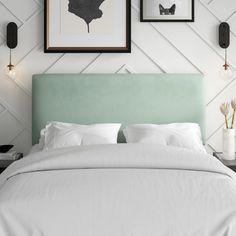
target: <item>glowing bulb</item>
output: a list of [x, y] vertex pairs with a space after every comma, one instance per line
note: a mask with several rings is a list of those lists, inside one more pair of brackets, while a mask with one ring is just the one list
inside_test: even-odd
[[16, 69], [14, 65], [9, 64], [6, 68], [5, 74], [10, 78], [14, 80], [16, 79], [17, 73]]
[[234, 76], [234, 72], [230, 66], [231, 65], [226, 64], [224, 65], [223, 65], [220, 71], [220, 75], [222, 79], [228, 80], [233, 78]]

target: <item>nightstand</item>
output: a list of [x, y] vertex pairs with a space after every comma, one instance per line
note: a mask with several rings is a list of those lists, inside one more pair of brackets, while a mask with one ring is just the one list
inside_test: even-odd
[[2, 173], [9, 165], [18, 160], [22, 158], [23, 158], [23, 153], [18, 153], [16, 159], [17, 160], [2, 160], [4, 159], [0, 160], [0, 173]]
[[234, 160], [224, 160], [222, 159], [223, 153], [221, 152], [213, 152], [213, 156], [220, 160], [223, 164], [231, 169], [236, 172], [236, 159]]

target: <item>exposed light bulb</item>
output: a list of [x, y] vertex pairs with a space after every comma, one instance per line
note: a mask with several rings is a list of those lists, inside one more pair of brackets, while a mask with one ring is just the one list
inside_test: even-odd
[[233, 78], [235, 74], [235, 72], [229, 64], [228, 62], [227, 49], [226, 47], [225, 50], [225, 60], [224, 64], [221, 68], [220, 73], [221, 78], [227, 80], [229, 80]]
[[5, 73], [8, 77], [14, 80], [16, 79], [17, 73], [15, 66], [11, 64], [9, 64], [6, 68]]
[[225, 63], [222, 67], [220, 71], [220, 75], [222, 79], [229, 80], [233, 78], [234, 76], [234, 71], [229, 64]]

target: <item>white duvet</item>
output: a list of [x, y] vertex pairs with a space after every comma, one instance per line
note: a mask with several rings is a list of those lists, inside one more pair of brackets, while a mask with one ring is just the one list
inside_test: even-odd
[[32, 154], [10, 166], [0, 177], [0, 236], [7, 236], [158, 236], [236, 236], [236, 174], [224, 166], [217, 160], [209, 155], [189, 151], [182, 149], [155, 145], [133, 144], [121, 144], [119, 145], [104, 145], [59, 149]]

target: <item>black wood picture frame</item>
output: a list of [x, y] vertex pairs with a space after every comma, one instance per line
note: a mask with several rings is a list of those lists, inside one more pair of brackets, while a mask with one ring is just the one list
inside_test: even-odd
[[123, 47], [50, 47], [50, 45], [48, 45], [48, 40], [49, 34], [48, 30], [49, 14], [49, 1], [51, 0], [44, 0], [44, 52], [47, 53], [131, 53], [131, 0], [126, 0], [126, 30], [125, 28], [126, 34], [126, 45]]
[[140, 0], [140, 22], [194, 22], [195, 18], [195, 5], [194, 7], [195, 1], [193, 0], [188, 0], [191, 1], [192, 5], [191, 10], [191, 17], [192, 15], [191, 19], [144, 19], [143, 13], [144, 7], [144, 2], [146, 1], [150, 1], [148, 0]]

